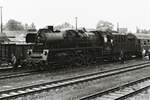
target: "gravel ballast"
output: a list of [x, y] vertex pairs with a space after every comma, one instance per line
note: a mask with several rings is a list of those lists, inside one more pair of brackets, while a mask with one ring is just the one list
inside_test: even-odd
[[[88, 94], [94, 91], [97, 91], [97, 87], [98, 88], [101, 90], [105, 89], [105, 88], [110, 86], [110, 87], [117, 84], [121, 84], [122, 80], [129, 81], [128, 79], [130, 79], [132, 75], [132, 73], [128, 73], [123, 76], [118, 76], [110, 78], [95, 81], [86, 83], [79, 85], [70, 86], [66, 88], [59, 89], [53, 90], [55, 91], [43, 92], [39, 94], [30, 95], [26, 97], [22, 98], [23, 97], [16, 99], [19, 100], [38, 100], [36, 99], [43, 100], [74, 100], [83, 95]], [[81, 75], [93, 72], [108, 70], [115, 68], [123, 67], [129, 65], [136, 64], [144, 62], [148, 62], [146, 61], [141, 61], [131, 60], [133, 61], [128, 61], [128, 63], [124, 64], [110, 64], [95, 66], [93, 68], [89, 67], [83, 68], [80, 68], [80, 70], [76, 69], [74, 69], [71, 71], [60, 71], [53, 73], [46, 73], [35, 75], [23, 77], [10, 79], [8, 81], [8, 79], [0, 81], [0, 84], [1, 90], [4, 89], [27, 85], [31, 84], [40, 83], [48, 81], [52, 81], [69, 77], [78, 76], [76, 75]], [[86, 69], [88, 68], [88, 70]]]

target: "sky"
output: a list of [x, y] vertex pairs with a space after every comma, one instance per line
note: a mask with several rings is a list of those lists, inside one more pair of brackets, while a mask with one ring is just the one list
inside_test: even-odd
[[108, 21], [114, 24], [114, 28], [116, 28], [117, 22], [119, 23], [119, 27], [127, 27], [129, 30], [134, 31], [137, 27], [145, 29], [150, 29], [150, 0], [0, 0], [0, 4], [3, 8], [3, 21], [4, 25], [9, 19], [14, 19], [23, 23], [30, 23], [34, 22], [37, 28], [41, 28], [46, 26], [49, 25], [57, 25], [61, 24], [65, 22], [68, 22], [74, 25], [75, 25], [75, 17], [78, 17], [78, 27], [95, 28], [96, 28], [96, 24], [101, 20]]

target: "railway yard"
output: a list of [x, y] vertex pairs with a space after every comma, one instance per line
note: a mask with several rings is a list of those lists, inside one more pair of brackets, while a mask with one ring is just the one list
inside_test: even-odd
[[[61, 69], [57, 70], [57, 72], [54, 70], [50, 71], [52, 72], [47, 71], [23, 70], [19, 69], [11, 71], [5, 70], [0, 69], [0, 89], [1, 87], [0, 94], [0, 100], [123, 100], [123, 99], [127, 100], [131, 100], [134, 98], [139, 98], [134, 100], [141, 100], [141, 99], [142, 97], [146, 98], [142, 100], [149, 100], [149, 95], [148, 97], [149, 90], [148, 90], [150, 83], [150, 77], [149, 73], [150, 69], [150, 62], [147, 60], [134, 59], [136, 60], [129, 60], [124, 63], [126, 64], [122, 64], [118, 63], [119, 62], [114, 63], [95, 65], [86, 66], [77, 68], [76, 67], [68, 68], [67, 70]], [[144, 96], [142, 95], [146, 95], [148, 96]]]
[[[25, 43], [17, 43], [5, 42], [0, 44], [0, 100], [118, 100], [140, 98], [145, 94], [149, 92], [150, 82], [150, 35], [141, 33], [136, 34], [134, 33], [119, 33], [115, 31], [86, 30], [87, 29], [67, 29], [63, 31], [54, 30], [54, 26], [48, 26], [45, 28], [40, 29], [37, 31], [31, 32], [29, 31], [24, 38], [26, 39]], [[148, 96], [146, 100], [150, 100]]]
[[150, 0], [94, 0], [27, 0], [0, 0], [0, 100], [150, 100], [150, 25], [149, 20], [150, 16], [149, 12], [150, 8]]
[[0, 0], [0, 100], [150, 100], [150, 19], [150, 0], [74, 0]]

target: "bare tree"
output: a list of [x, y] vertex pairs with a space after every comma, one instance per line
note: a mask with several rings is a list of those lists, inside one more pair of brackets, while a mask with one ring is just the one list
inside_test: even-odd
[[29, 26], [27, 23], [24, 25], [24, 29], [27, 30]]
[[32, 29], [36, 29], [36, 27], [34, 23], [32, 21], [31, 28]]
[[66, 22], [60, 25], [55, 26], [55, 29], [58, 30], [64, 29], [67, 28], [73, 28], [74, 26], [69, 23]]

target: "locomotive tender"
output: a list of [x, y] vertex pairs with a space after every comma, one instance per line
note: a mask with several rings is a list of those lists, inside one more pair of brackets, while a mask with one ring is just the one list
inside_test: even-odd
[[121, 34], [116, 32], [112, 32], [106, 31], [105, 32], [97, 30], [92, 30], [86, 31], [85, 29], [77, 30], [71, 29], [60, 31], [55, 31], [53, 30], [53, 26], [49, 26], [49, 27], [44, 29], [40, 29], [37, 33], [38, 34], [32, 33], [34, 34], [27, 34], [26, 38], [26, 42], [28, 43], [32, 43], [34, 42], [35, 44], [33, 48], [28, 50], [28, 55], [27, 62], [33, 67], [41, 69], [50, 68], [57, 65], [85, 65], [102, 61], [107, 60], [118, 60], [121, 51], [123, 51], [125, 57], [127, 58], [133, 56], [133, 55], [140, 56], [142, 48], [140, 43], [138, 42], [139, 40], [135, 34]]

